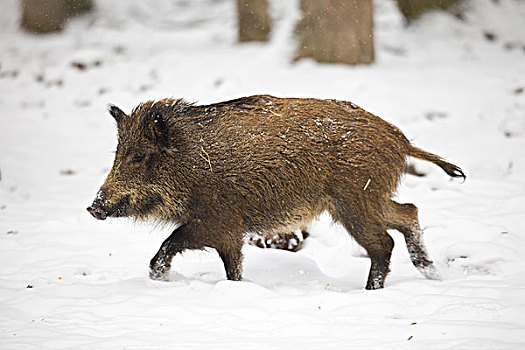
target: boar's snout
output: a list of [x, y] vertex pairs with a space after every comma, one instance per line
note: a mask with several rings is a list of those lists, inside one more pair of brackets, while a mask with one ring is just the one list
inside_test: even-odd
[[106, 199], [105, 193], [101, 190], [97, 193], [97, 195], [91, 206], [88, 207], [87, 210], [92, 216], [99, 220], [105, 220], [109, 215], [108, 210], [104, 207], [104, 203]]
[[105, 220], [107, 217], [107, 213], [99, 204], [95, 203], [92, 204], [92, 205], [87, 208], [87, 211], [94, 217], [99, 220]]
[[111, 195], [107, 196], [106, 191], [100, 190], [92, 204], [86, 210], [94, 217], [99, 220], [104, 220], [108, 217], [120, 217], [127, 216], [129, 211], [130, 203], [130, 199], [129, 194], [116, 199]]

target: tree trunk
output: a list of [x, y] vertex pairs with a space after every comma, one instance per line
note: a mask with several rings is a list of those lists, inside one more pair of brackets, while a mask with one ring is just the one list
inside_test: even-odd
[[299, 48], [295, 58], [297, 60], [303, 58], [310, 57], [319, 62], [354, 64], [370, 64], [374, 59], [373, 26], [373, 0], [301, 0], [301, 9], [303, 13], [303, 17], [297, 25], [295, 31], [299, 38]]
[[62, 30], [66, 17], [66, 12], [64, 0], [21, 0], [23, 13], [21, 26], [25, 29], [31, 32], [40, 33], [52, 32]]
[[239, 42], [260, 41], [267, 41], [270, 33], [270, 17], [268, 13], [268, 5], [267, 0], [237, 0], [237, 6], [239, 26]]
[[458, 3], [458, 0], [397, 0], [398, 7], [403, 14], [407, 20], [409, 22], [415, 19], [425, 12], [432, 9], [440, 9], [445, 10], [450, 8], [454, 4]]
[[23, 12], [21, 26], [28, 31], [35, 33], [44, 33], [62, 30], [67, 17], [77, 15], [91, 10], [93, 6], [92, 0], [21, 0], [21, 3]]
[[93, 5], [92, 0], [65, 0], [66, 12], [68, 16], [75, 16], [83, 13], [88, 12], [93, 8]]

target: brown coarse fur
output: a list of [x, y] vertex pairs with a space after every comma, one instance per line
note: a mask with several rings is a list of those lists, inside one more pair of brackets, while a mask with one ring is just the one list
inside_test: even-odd
[[393, 243], [386, 229], [397, 229], [403, 233], [414, 265], [427, 277], [435, 278], [436, 274], [423, 246], [417, 216], [417, 208], [411, 204], [397, 204], [392, 198], [410, 156], [436, 163], [452, 176], [464, 176], [459, 168], [434, 155], [413, 146], [398, 128], [350, 102], [330, 100], [288, 98], [259, 95], [208, 105], [194, 105], [181, 100], [167, 99], [142, 103], [128, 115], [113, 105], [109, 110], [117, 121], [119, 140], [114, 165], [89, 211], [100, 220], [110, 216], [130, 216], [142, 220], [160, 221], [180, 225], [164, 243], [150, 263], [150, 277], [166, 280], [173, 256], [187, 249], [215, 248], [223, 261], [228, 279], [239, 281], [242, 277], [242, 249], [244, 233], [256, 232], [269, 236], [302, 228], [324, 211], [328, 211], [335, 221], [341, 223], [352, 237], [365, 248], [372, 262], [366, 289], [382, 288], [388, 269]]

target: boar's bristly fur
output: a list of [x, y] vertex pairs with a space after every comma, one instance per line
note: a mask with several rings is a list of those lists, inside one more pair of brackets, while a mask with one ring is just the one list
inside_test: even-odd
[[122, 216], [173, 223], [179, 226], [162, 245], [150, 264], [150, 276], [155, 279], [167, 279], [173, 255], [188, 249], [215, 248], [223, 261], [228, 279], [239, 281], [242, 277], [242, 256], [243, 234], [257, 232], [269, 237], [303, 228], [317, 216], [326, 210], [365, 248], [372, 262], [366, 289], [383, 288], [394, 243], [386, 229], [396, 229], [403, 233], [413, 263], [427, 278], [437, 278], [437, 274], [423, 244], [415, 205], [395, 203], [392, 198], [409, 156], [435, 163], [453, 177], [465, 177], [460, 168], [433, 154], [414, 147], [397, 127], [349, 102], [334, 100], [283, 98], [259, 95], [208, 105], [194, 105], [179, 99], [167, 99], [142, 103], [128, 115], [115, 106], [110, 106], [110, 114], [116, 119], [118, 130], [118, 145], [113, 167], [89, 210], [98, 219]]

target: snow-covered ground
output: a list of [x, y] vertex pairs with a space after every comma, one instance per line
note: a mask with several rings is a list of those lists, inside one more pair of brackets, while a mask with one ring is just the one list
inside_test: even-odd
[[[36, 37], [18, 30], [20, 13], [17, 0], [2, 0], [0, 26], [0, 348], [5, 349], [173, 349], [403, 349], [524, 349], [525, 345], [525, 2], [517, 0], [467, 1], [464, 22], [444, 13], [429, 14], [407, 29], [392, 0], [376, 1], [376, 63], [370, 66], [320, 65], [308, 60], [291, 64], [294, 49], [292, 30], [299, 14], [297, 1], [271, 1], [275, 29], [268, 44], [236, 44], [234, 0], [169, 1], [98, 1], [95, 13], [71, 20], [63, 33]], [[123, 220], [96, 221], [86, 211], [112, 163], [117, 131], [105, 107], [111, 102], [128, 111], [140, 101], [175, 96], [206, 103], [257, 93], [284, 96], [348, 99], [399, 126], [419, 147], [440, 154], [462, 167], [468, 175], [466, 183], [450, 180], [439, 168], [427, 163], [416, 163], [417, 169], [428, 174], [424, 177], [407, 176], [398, 192], [398, 200], [418, 204], [427, 245], [444, 281], [425, 280], [411, 264], [400, 233], [392, 232], [396, 245], [385, 290], [364, 291], [370, 261], [341, 228], [324, 216], [310, 226], [311, 236], [299, 253], [245, 247], [245, 281], [228, 282], [216, 252], [189, 252], [175, 259], [170, 283], [149, 280], [148, 263], [170, 230]]]

